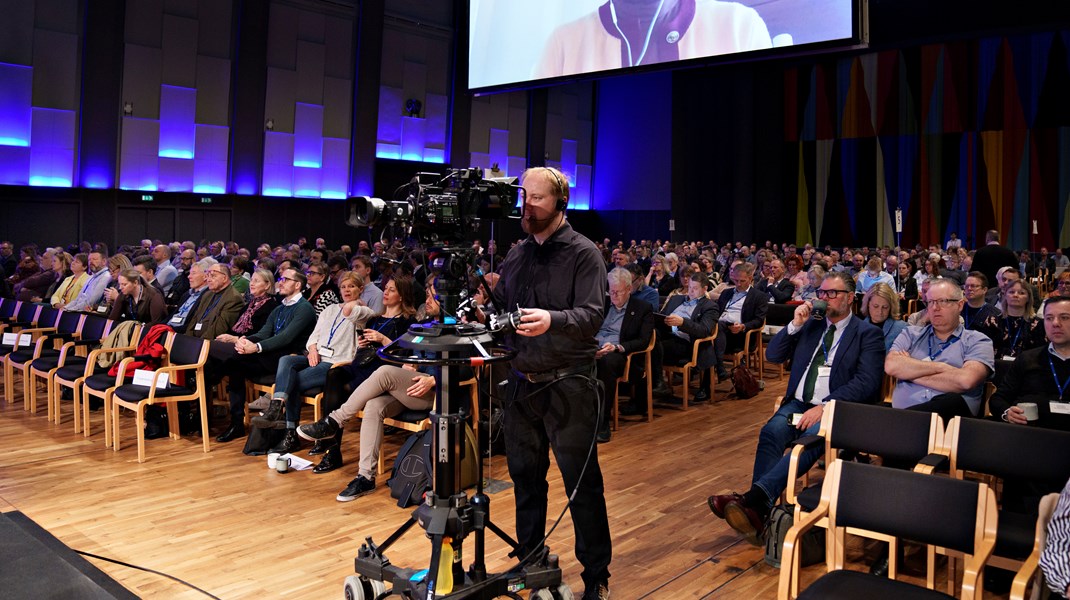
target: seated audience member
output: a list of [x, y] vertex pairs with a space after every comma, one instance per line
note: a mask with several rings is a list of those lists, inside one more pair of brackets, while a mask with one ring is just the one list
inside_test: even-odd
[[793, 299], [797, 301], [801, 301], [812, 300], [816, 298], [816, 290], [819, 289], [822, 282], [828, 271], [821, 264], [815, 264], [810, 267], [806, 274], [807, 282], [805, 286], [801, 287], [797, 287]]
[[187, 279], [190, 289], [182, 300], [177, 310], [168, 322], [175, 331], [186, 333], [189, 318], [201, 297], [208, 293], [208, 279], [206, 270], [215, 264], [214, 259], [206, 258], [195, 263], [190, 267]]
[[919, 310], [909, 315], [907, 319], [908, 326], [921, 326], [928, 325], [929, 321], [929, 317], [927, 308], [925, 302], [930, 285], [934, 282], [939, 280], [939, 278], [929, 278], [921, 283], [921, 289], [918, 301]]
[[47, 291], [60, 277], [53, 269], [53, 261], [55, 252], [48, 248], [38, 259], [36, 271], [27, 276], [21, 277], [19, 281], [13, 285], [13, 290], [15, 299], [26, 302], [33, 301], [34, 298], [40, 299], [46, 297]]
[[896, 290], [901, 302], [901, 308], [905, 308], [906, 302], [917, 299], [919, 295], [918, 282], [914, 277], [915, 269], [912, 261], [901, 261], [897, 267]]
[[646, 278], [646, 284], [657, 290], [659, 297], [668, 296], [677, 289], [676, 280], [668, 275], [666, 260], [664, 255], [659, 254], [651, 257], [651, 266]]
[[[885, 354], [881, 330], [852, 315], [855, 285], [850, 275], [843, 271], [829, 273], [822, 282], [816, 297], [829, 303], [823, 320], [812, 318], [812, 302], [802, 303], [794, 312], [793, 320], [770, 340], [766, 353], [768, 361], [785, 364], [791, 358], [791, 370], [784, 401], [777, 413], [763, 426], [758, 441], [750, 490], [743, 494], [716, 495], [708, 497], [708, 506], [717, 517], [724, 519], [751, 544], [760, 545], [764, 523], [773, 505], [786, 487], [790, 458], [784, 451], [797, 439], [819, 431], [824, 405], [829, 401], [872, 403], [877, 401], [883, 374], [882, 367]], [[822, 455], [823, 447], [802, 452], [798, 472], [805, 473]]]
[[955, 416], [976, 416], [980, 414], [984, 383], [994, 369], [993, 345], [990, 339], [982, 333], [964, 328], [960, 319], [963, 303], [962, 291], [956, 282], [946, 279], [940, 279], [931, 283], [926, 295], [929, 325], [924, 327], [912, 326], [903, 331], [893, 344], [885, 363], [885, 372], [899, 380], [893, 392], [893, 407], [938, 413], [946, 421]]
[[304, 295], [313, 307], [317, 315], [320, 315], [327, 306], [338, 304], [340, 300], [337, 290], [334, 285], [327, 276], [326, 263], [312, 263], [305, 272], [308, 282]]
[[996, 279], [997, 283], [997, 287], [989, 290], [986, 295], [986, 302], [1001, 310], [1003, 297], [1007, 288], [1020, 279], [1020, 274], [1012, 267], [1001, 267], [997, 272]]
[[[669, 278], [670, 282], [665, 284], [666, 288], [671, 285], [672, 287], [669, 293], [676, 290], [687, 287], [686, 270], [682, 268], [680, 257], [674, 252], [669, 252], [664, 255], [664, 274]], [[664, 295], [669, 294], [661, 294], [662, 286], [659, 278], [659, 294]]]
[[14, 255], [13, 248], [13, 244], [6, 240], [0, 243], [0, 276], [8, 277], [14, 274], [18, 264], [18, 258]]
[[777, 258], [767, 262], [768, 268], [768, 275], [755, 283], [755, 287], [759, 290], [768, 294], [770, 303], [783, 304], [791, 300], [796, 287], [790, 280], [785, 277], [785, 268], [782, 261]]
[[1068, 481], [1061, 493], [1055, 509], [1048, 524], [1048, 532], [1047, 543], [1040, 557], [1039, 565], [1049, 589], [1057, 596], [1070, 597], [1070, 481]]
[[[334, 363], [351, 361], [355, 354], [357, 333], [375, 313], [359, 301], [360, 287], [359, 277], [350, 271], [342, 279], [341, 291], [343, 304], [332, 304], [324, 309], [306, 343], [307, 355], [294, 354], [279, 359], [272, 399], [263, 415], [253, 418], [252, 423], [256, 427], [286, 429], [285, 437], [273, 451], [284, 453], [299, 450], [300, 442], [296, 432], [303, 403], [300, 395], [309, 389], [324, 387], [328, 373]], [[325, 472], [341, 465], [340, 448], [334, 451], [329, 462], [325, 456], [323, 467], [317, 467], [316, 472]], [[311, 266], [310, 270], [326, 266], [320, 264]], [[316, 454], [322, 454], [327, 448], [320, 448]]]
[[[600, 346], [595, 355], [597, 376], [604, 389], [602, 418], [597, 435], [598, 442], [604, 443], [611, 440], [610, 420], [613, 392], [617, 385], [616, 381], [623, 373], [627, 354], [645, 349], [649, 343], [654, 327], [653, 309], [648, 302], [632, 295], [632, 276], [629, 269], [617, 267], [607, 274], [609, 299], [601, 327], [595, 336]], [[646, 414], [645, 386], [641, 386], [645, 396], [633, 393], [628, 406], [620, 408], [622, 414]], [[631, 366], [631, 381], [636, 382], [643, 375], [642, 366], [636, 360]], [[637, 383], [633, 388], [638, 391], [640, 387]]]
[[230, 285], [239, 293], [237, 294], [244, 296], [249, 290], [249, 277], [247, 270], [250, 265], [250, 261], [245, 257], [238, 255], [231, 258], [229, 264], [228, 273], [230, 281]]
[[1019, 252], [1018, 272], [1025, 278], [1031, 278], [1037, 276], [1037, 268], [1031, 257], [1029, 251], [1023, 250]]
[[786, 276], [793, 285], [794, 289], [791, 300], [796, 300], [798, 295], [800, 294], [800, 290], [810, 285], [810, 280], [808, 272], [805, 269], [803, 258], [798, 255], [793, 255], [783, 259], [788, 272]]
[[162, 286], [155, 276], [155, 263], [153, 258], [147, 254], [136, 258], [132, 262], [134, 267], [138, 272], [145, 284], [153, 287], [163, 295], [164, 291]]
[[195, 251], [191, 249], [182, 248], [179, 252], [175, 262], [177, 273], [176, 277], [172, 280], [170, 289], [164, 296], [169, 309], [176, 310], [184, 301], [191, 288], [189, 280], [190, 272], [195, 259]]
[[[360, 452], [357, 475], [335, 499], [340, 502], [348, 502], [374, 491], [379, 450], [383, 433], [383, 419], [394, 416], [405, 410], [428, 410], [434, 405], [436, 376], [419, 372], [410, 364], [402, 367], [384, 364], [378, 368], [355, 389], [346, 401], [328, 415], [316, 423], [300, 426], [297, 431], [300, 437], [319, 442], [330, 440], [334, 442], [332, 448], [337, 448], [345, 424], [363, 410], [360, 434]], [[318, 472], [326, 472], [332, 468], [326, 468]]]
[[735, 352], [743, 348], [745, 331], [761, 327], [765, 320], [768, 309], [768, 295], [752, 286], [754, 269], [754, 265], [750, 263], [740, 263], [731, 270], [730, 277], [735, 283], [735, 288], [722, 293], [718, 300], [719, 327], [715, 345], [717, 377], [722, 380], [729, 378], [723, 363], [723, 357], [726, 352]]
[[260, 330], [267, 321], [269, 315], [279, 305], [273, 294], [275, 287], [272, 272], [266, 269], [258, 269], [251, 275], [249, 299], [243, 311], [227, 334], [240, 337]]
[[178, 271], [171, 263], [172, 252], [169, 246], [161, 244], [156, 246], [152, 252], [154, 279], [158, 284], [161, 291], [166, 295], [170, 290], [175, 279], [178, 275]]
[[882, 269], [881, 259], [875, 256], [870, 258], [867, 264], [866, 269], [859, 273], [857, 283], [857, 290], [859, 294], [864, 294], [868, 292], [871, 287], [877, 283], [883, 283], [894, 289], [895, 285], [895, 280], [891, 275]]
[[985, 298], [988, 290], [988, 284], [986, 276], [978, 270], [968, 273], [963, 290], [966, 302], [963, 308], [962, 316], [963, 322], [967, 329], [979, 330], [989, 319], [998, 319], [1000, 315], [999, 310], [986, 302]]
[[[676, 295], [669, 300], [662, 313], [669, 315], [657, 324], [659, 345], [661, 349], [662, 360], [658, 365], [666, 364], [675, 365], [689, 362], [693, 355], [693, 340], [709, 337], [716, 326], [718, 312], [717, 305], [705, 296], [708, 281], [702, 273], [693, 273], [690, 278], [686, 295]], [[694, 398], [696, 402], [703, 402], [711, 398], [711, 384], [709, 370], [717, 361], [713, 346], [705, 342], [700, 348], [697, 369], [702, 373], [699, 391]], [[761, 301], [767, 303], [767, 295]]]
[[361, 299], [366, 305], [381, 314], [384, 310], [383, 301], [383, 292], [372, 280], [372, 262], [370, 258], [364, 255], [360, 255], [353, 258], [352, 263], [352, 270], [358, 274], [364, 283]]
[[626, 268], [631, 276], [632, 280], [632, 290], [631, 295], [651, 305], [652, 310], [656, 311], [660, 306], [660, 297], [657, 290], [646, 284], [643, 273], [642, 267], [637, 263], [630, 263]]
[[387, 345], [405, 333], [414, 321], [416, 310], [411, 303], [415, 282], [411, 277], [399, 275], [384, 283], [383, 296], [384, 311], [380, 315], [369, 319], [357, 341], [358, 350], [352, 363], [329, 371], [324, 389], [324, 409], [329, 410], [337, 409], [353, 390], [384, 364], [375, 352], [379, 347]]
[[1045, 302], [1043, 323], [1046, 336], [1051, 342], [1044, 346], [1023, 350], [1013, 362], [989, 401], [990, 413], [1004, 421], [1021, 425], [1029, 424], [1019, 403], [1036, 403], [1038, 410], [1037, 426], [1070, 431], [1070, 394], [1066, 383], [1070, 378], [1070, 298], [1061, 297]]
[[112, 305], [107, 318], [117, 321], [132, 320], [147, 324], [155, 324], [167, 322], [167, 313], [162, 294], [159, 290], [145, 283], [136, 269], [128, 268], [118, 274], [118, 289], [109, 289], [105, 294]]
[[990, 316], [975, 328], [992, 339], [996, 359], [1012, 358], [1018, 355], [1021, 351], [1045, 345], [1044, 326], [1034, 311], [1032, 299], [1032, 288], [1026, 281], [1016, 280], [1007, 287], [1001, 299], [999, 316]]
[[243, 297], [231, 283], [228, 265], [216, 263], [209, 266], [205, 274], [208, 289], [191, 313], [185, 328], [185, 334], [207, 340], [213, 340], [229, 331], [246, 307]]
[[1070, 272], [1065, 272], [1056, 279], [1055, 288], [1048, 294], [1048, 298], [1061, 297], [1070, 297]]
[[229, 392], [231, 421], [227, 430], [215, 439], [220, 442], [227, 442], [244, 435], [245, 382], [248, 377], [275, 373], [278, 362], [283, 356], [301, 351], [316, 322], [315, 312], [301, 294], [305, 281], [304, 275], [293, 269], [285, 270], [277, 283], [277, 292], [284, 299], [272, 312], [261, 329], [251, 334], [240, 337], [229, 334], [220, 335], [212, 344], [209, 363], [206, 367], [206, 378], [210, 384], [215, 384], [225, 375], [229, 376]]
[[330, 280], [336, 288], [340, 287], [341, 276], [348, 271], [349, 264], [343, 254], [334, 254], [327, 262], [328, 273]]
[[941, 277], [941, 272], [946, 269], [946, 263], [937, 255], [926, 260], [921, 267], [915, 274], [915, 278], [920, 286], [928, 279]]
[[884, 337], [885, 351], [889, 350], [897, 337], [907, 326], [906, 322], [899, 319], [899, 304], [897, 295], [891, 287], [883, 283], [876, 283], [871, 286], [869, 291], [863, 297], [861, 312], [868, 322], [881, 329]]
[[77, 298], [89, 278], [87, 273], [88, 257], [80, 253], [72, 257], [64, 252], [64, 261], [70, 256], [69, 267], [69, 275], [57, 285], [54, 292], [51, 296], [50, 302], [53, 307], [63, 309]]
[[104, 292], [111, 280], [111, 275], [107, 268], [107, 257], [98, 251], [93, 251], [88, 254], [88, 276], [78, 295], [63, 307], [67, 311], [86, 311], [94, 309], [102, 300]]

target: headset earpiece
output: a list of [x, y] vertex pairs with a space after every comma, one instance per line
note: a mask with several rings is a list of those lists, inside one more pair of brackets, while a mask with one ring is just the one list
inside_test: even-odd
[[564, 212], [567, 207], [567, 200], [562, 196], [567, 192], [567, 188], [560, 178], [553, 169], [544, 167], [549, 174], [553, 177], [562, 193], [558, 198], [554, 209], [558, 212]]

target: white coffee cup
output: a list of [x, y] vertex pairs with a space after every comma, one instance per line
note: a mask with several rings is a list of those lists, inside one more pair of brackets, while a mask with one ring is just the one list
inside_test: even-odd
[[1034, 403], [1019, 403], [1017, 406], [1022, 410], [1027, 421], [1036, 421], [1039, 417], [1038, 405]]
[[276, 469], [277, 467], [276, 463], [278, 458], [282, 455], [279, 453], [268, 453], [267, 456], [267, 465], [269, 469]]

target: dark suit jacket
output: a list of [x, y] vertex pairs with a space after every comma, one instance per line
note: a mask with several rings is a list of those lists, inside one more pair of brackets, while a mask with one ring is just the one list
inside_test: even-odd
[[[199, 299], [187, 322], [186, 333], [192, 336], [210, 340], [230, 330], [240, 316], [244, 309], [245, 305], [243, 298], [235, 289], [233, 285], [229, 285], [217, 295], [221, 296], [217, 302], [215, 292], [208, 291]], [[205, 320], [198, 332], [194, 327], [203, 319]], [[211, 313], [204, 318], [209, 307], [213, 307]]]
[[[885, 349], [883, 334], [881, 330], [858, 317], [852, 317], [841, 337], [832, 366], [829, 383], [829, 397], [822, 400], [841, 400], [851, 402], [875, 403], [878, 399], [884, 371]], [[808, 367], [825, 331], [825, 322], [810, 319], [795, 335], [789, 335], [786, 326], [770, 341], [766, 351], [766, 359], [774, 363], [784, 363], [787, 359], [792, 358], [792, 368], [784, 398], [792, 398], [805, 372]]]
[[[717, 324], [717, 319], [720, 313], [717, 304], [705, 297], [701, 297], [698, 301], [689, 318], [685, 318], [679, 329], [688, 335], [692, 340], [709, 337], [712, 333]], [[707, 343], [700, 346], [698, 365], [698, 369], [706, 369], [712, 367], [716, 361], [716, 357], [712, 343]], [[671, 298], [663, 311], [664, 314], [670, 314], [689, 297], [682, 294]], [[666, 336], [673, 336], [671, 328], [662, 322], [658, 322], [659, 339], [670, 339]]]
[[755, 283], [754, 287], [768, 294], [776, 304], [783, 304], [791, 300], [795, 290], [795, 285], [786, 277], [778, 281], [774, 286], [770, 286], [766, 279]]
[[[654, 327], [653, 309], [648, 302], [642, 300], [632, 295], [625, 307], [625, 312], [620, 331], [620, 344], [624, 349], [625, 354], [645, 349], [649, 343]], [[606, 308], [607, 315], [611, 304], [607, 303]]]
[[[741, 311], [741, 320], [746, 330], [754, 329], [760, 327], [765, 320], [768, 311], [769, 295], [753, 286], [748, 292]], [[718, 315], [723, 314], [734, 294], [735, 289], [731, 288], [720, 295], [718, 299]]]

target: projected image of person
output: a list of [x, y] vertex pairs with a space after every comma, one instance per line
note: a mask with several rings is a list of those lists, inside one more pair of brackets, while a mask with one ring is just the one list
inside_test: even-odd
[[771, 48], [772, 42], [766, 24], [756, 10], [738, 3], [715, 0], [609, 0], [595, 11], [569, 23], [562, 25], [553, 31], [533, 72], [534, 78], [547, 78], [745, 51]]

